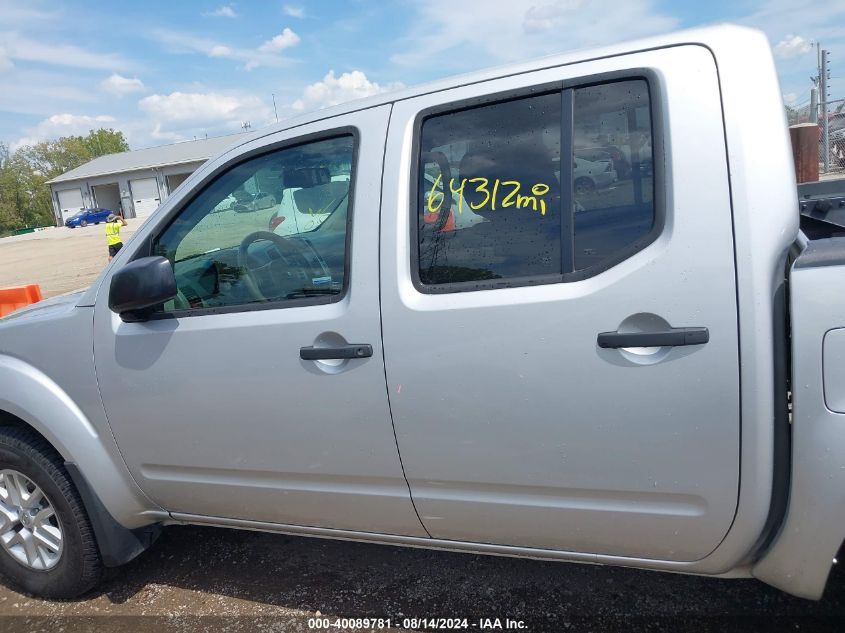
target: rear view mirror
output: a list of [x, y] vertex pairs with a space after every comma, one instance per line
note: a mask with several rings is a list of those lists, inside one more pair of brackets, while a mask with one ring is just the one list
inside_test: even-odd
[[120, 315], [126, 321], [135, 321], [144, 320], [144, 315], [137, 312], [158, 305], [177, 296], [177, 286], [172, 266], [166, 258], [159, 256], [152, 256], [132, 261], [112, 276], [109, 294], [109, 308]]

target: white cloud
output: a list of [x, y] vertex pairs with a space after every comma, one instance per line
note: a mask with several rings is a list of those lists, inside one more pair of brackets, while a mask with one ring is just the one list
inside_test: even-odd
[[780, 59], [788, 59], [800, 56], [810, 51], [812, 47], [810, 43], [805, 40], [800, 36], [789, 34], [774, 46], [774, 56]]
[[[809, 99], [811, 85], [810, 77], [816, 75], [816, 56], [810, 41], [820, 42], [822, 47], [831, 51], [832, 60], [842, 60], [845, 55], [845, 0], [826, 0], [822, 2], [787, 0], [756, 0], [746, 16], [736, 19], [739, 23], [765, 31], [773, 48], [780, 82], [784, 92], [797, 92], [801, 101]], [[837, 73], [833, 73], [830, 90], [832, 97], [844, 97], [843, 83], [836, 78]], [[811, 47], [810, 52], [805, 52], [807, 45]]]
[[523, 28], [526, 33], [549, 31], [568, 18], [574, 17], [573, 13], [579, 9], [584, 2], [581, 0], [565, 0], [538, 6], [531, 6], [524, 15]]
[[75, 115], [66, 113], [52, 115], [35, 126], [26, 130], [26, 135], [10, 145], [13, 151], [18, 148], [25, 145], [32, 145], [39, 142], [63, 136], [74, 135], [85, 135], [91, 130], [103, 127], [113, 127], [116, 121], [114, 117], [106, 115], [89, 116], [85, 115]]
[[121, 96], [135, 92], [139, 92], [145, 90], [145, 86], [141, 80], [137, 78], [128, 78], [114, 73], [109, 77], [100, 83], [100, 87], [104, 90], [116, 96]]
[[6, 47], [0, 44], [0, 73], [5, 71], [10, 70], [15, 66], [12, 60]]
[[790, 105], [794, 104], [797, 100], [798, 96], [795, 92], [789, 92], [782, 95], [785, 104]]
[[163, 141], [170, 143], [186, 140], [184, 136], [176, 132], [170, 131], [162, 131], [162, 123], [156, 123], [152, 131], [150, 132], [150, 136], [154, 141], [159, 142]]
[[229, 58], [233, 56], [234, 52], [230, 47], [222, 45], [213, 45], [207, 54], [211, 57], [218, 57]]
[[402, 87], [402, 83], [395, 83], [383, 86], [369, 80], [362, 71], [356, 70], [341, 74], [338, 78], [331, 69], [321, 81], [309, 85], [304, 89], [302, 97], [292, 104], [292, 108], [297, 111], [313, 110], [397, 89]]
[[167, 95], [156, 94], [145, 97], [139, 101], [139, 108], [151, 116], [154, 121], [170, 123], [190, 123], [195, 126], [205, 124], [239, 122], [243, 120], [250, 120], [254, 127], [269, 122], [272, 111], [261, 99], [253, 95], [234, 93], [209, 92], [205, 93], [176, 91]]
[[198, 37], [188, 33], [159, 29], [152, 33], [153, 39], [168, 46], [173, 52], [190, 53], [201, 53], [213, 58], [229, 59], [241, 62], [246, 70], [250, 70], [260, 67], [282, 67], [287, 66], [292, 62], [289, 58], [281, 54], [281, 50], [293, 46], [299, 42], [299, 38], [292, 30], [285, 28], [281, 34], [264, 43], [258, 48], [241, 48], [230, 46], [208, 38]]
[[401, 44], [404, 51], [391, 57], [395, 63], [410, 67], [435, 64], [444, 72], [487, 66], [491, 63], [527, 59], [541, 55], [590, 46], [615, 43], [623, 40], [670, 31], [679, 25], [679, 19], [658, 10], [653, 0], [629, 0], [610, 4], [605, 0], [509, 0], [505, 2], [490, 2], [486, 0], [465, 0], [457, 12], [454, 0], [428, 0], [424, 3], [415, 4], [416, 14], [409, 17], [414, 27]]
[[283, 13], [288, 16], [296, 18], [301, 19], [305, 17], [305, 12], [303, 8], [298, 6], [290, 5], [285, 5], [283, 8]]
[[6, 24], [14, 24], [20, 26], [25, 24], [30, 25], [42, 22], [54, 21], [61, 18], [62, 9], [54, 9], [50, 11], [35, 9], [30, 6], [26, 6], [34, 3], [24, 3], [19, 0], [0, 0], [0, 12]]
[[[102, 103], [102, 96], [67, 72], [53, 70], [25, 69], [15, 67], [4, 73], [0, 73], [0, 122], [4, 121], [1, 113], [10, 112], [20, 113], [32, 117], [45, 118], [55, 113], [57, 109], [68, 111], [78, 111], [82, 104], [93, 104]], [[12, 134], [22, 134], [19, 129]]]
[[45, 39], [36, 39], [24, 37], [12, 32], [0, 33], [0, 42], [4, 43], [7, 57], [15, 60], [43, 63], [51, 65], [89, 69], [109, 70], [125, 68], [130, 65], [122, 56], [115, 54], [102, 53], [72, 45], [51, 43]]
[[265, 42], [259, 47], [259, 51], [266, 52], [280, 52], [285, 49], [295, 46], [300, 42], [299, 36], [289, 28], [285, 27], [280, 34]]
[[212, 11], [207, 13], [203, 13], [204, 16], [213, 17], [219, 17], [234, 18], [239, 16], [231, 5], [223, 5]]

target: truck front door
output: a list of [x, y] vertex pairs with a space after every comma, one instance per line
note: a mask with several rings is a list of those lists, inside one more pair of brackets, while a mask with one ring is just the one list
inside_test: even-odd
[[[425, 536], [413, 509], [397, 453], [385, 391], [378, 294], [378, 202], [389, 105], [279, 132], [253, 141], [218, 162], [213, 172], [187, 190], [185, 198], [160, 211], [163, 217], [134, 238], [117, 263], [148, 254], [165, 256], [173, 265], [179, 294], [144, 322], [125, 322], [107, 308], [108, 278], [104, 281], [95, 310], [97, 377], [109, 422], [128, 466], [139, 486], [156, 502], [175, 514]], [[277, 212], [286, 197], [294, 196], [303, 213], [312, 213], [322, 221], [307, 232], [285, 231]], [[232, 202], [241, 191], [263, 192], [268, 203], [263, 209], [240, 209]]]

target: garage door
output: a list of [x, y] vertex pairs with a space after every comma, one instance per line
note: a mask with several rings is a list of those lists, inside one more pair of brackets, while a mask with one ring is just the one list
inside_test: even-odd
[[78, 212], [84, 208], [81, 191], [80, 189], [70, 189], [57, 192], [58, 200], [63, 224], [71, 215]]
[[147, 178], [143, 179], [130, 180], [130, 187], [132, 194], [132, 199], [136, 217], [145, 217], [152, 213], [159, 205], [161, 201], [157, 182], [155, 178]]
[[173, 193], [173, 191], [187, 179], [190, 175], [190, 173], [186, 173], [182, 174], [178, 174], [172, 175], [167, 176], [168, 195]]

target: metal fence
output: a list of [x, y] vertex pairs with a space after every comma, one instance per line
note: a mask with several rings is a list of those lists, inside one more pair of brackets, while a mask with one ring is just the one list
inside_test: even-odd
[[793, 107], [787, 106], [787, 113], [790, 126], [801, 123], [816, 123], [819, 127], [819, 174], [840, 174], [845, 172], [845, 99], [827, 101], [827, 126], [825, 130], [825, 120], [821, 106], [813, 108], [809, 102]]

